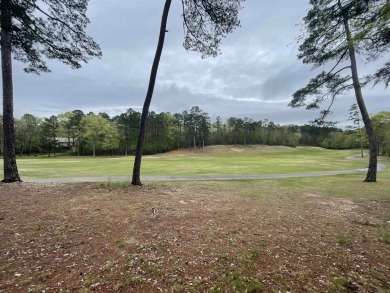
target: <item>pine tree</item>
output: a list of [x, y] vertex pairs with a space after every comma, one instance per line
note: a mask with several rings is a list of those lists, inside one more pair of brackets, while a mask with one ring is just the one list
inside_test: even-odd
[[[319, 108], [323, 102], [330, 101], [329, 106], [321, 112], [321, 117], [316, 121], [321, 123], [328, 114], [337, 96], [353, 89], [364, 124], [369, 142], [370, 153], [368, 170], [365, 182], [375, 182], [377, 169], [377, 145], [371, 121], [366, 108], [361, 88], [368, 82], [359, 78], [356, 56], [356, 52], [369, 58], [373, 56], [367, 48], [366, 40], [360, 36], [374, 21], [378, 15], [378, 9], [383, 6], [384, 0], [310, 0], [311, 7], [304, 19], [305, 33], [302, 37], [303, 41], [299, 48], [299, 57], [304, 63], [313, 64], [315, 68], [331, 64], [331, 69], [320, 73], [315, 77], [303, 88], [295, 92], [289, 105], [293, 107], [306, 106], [307, 109]], [[309, 96], [316, 96], [309, 104], [304, 104]]]
[[[222, 38], [231, 32], [240, 25], [238, 17], [238, 13], [241, 8], [241, 3], [244, 0], [181, 0], [183, 12], [183, 20], [185, 31], [185, 37], [183, 45], [185, 49], [201, 53], [202, 58], [209, 56], [216, 56], [220, 53], [219, 46]], [[145, 137], [147, 119], [152, 98], [159, 64], [163, 48], [164, 43], [169, 12], [172, 0], [166, 0], [163, 11], [157, 48], [150, 76], [149, 84], [142, 112], [135, 157], [132, 180], [132, 185], [141, 185], [140, 175], [142, 155]]]
[[88, 0], [61, 1], [57, 0], [0, 0], [1, 55], [3, 95], [3, 121], [4, 143], [4, 177], [3, 182], [13, 182], [20, 181], [15, 154], [15, 136], [13, 112], [12, 58], [27, 64], [25, 71], [31, 73], [50, 72], [44, 58], [58, 60], [74, 68], [79, 68], [82, 62], [86, 62], [93, 57], [101, 57], [100, 47], [84, 32], [89, 21], [86, 15]]

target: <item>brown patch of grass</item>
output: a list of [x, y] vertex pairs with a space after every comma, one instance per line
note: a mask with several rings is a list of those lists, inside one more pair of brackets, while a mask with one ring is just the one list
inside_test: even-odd
[[249, 154], [253, 154], [273, 152], [279, 152], [292, 151], [296, 148], [294, 148], [283, 146], [252, 145], [216, 145], [212, 146], [207, 146], [203, 148], [188, 148], [170, 151], [170, 152], [153, 155], [154, 157], [163, 156], [182, 156], [205, 155], [214, 155], [233, 154], [242, 153]]
[[193, 183], [150, 184], [143, 187], [101, 186], [86, 184], [64, 185], [14, 184], [1, 184], [0, 231], [0, 291], [11, 292], [71, 291], [80, 292], [261, 292], [287, 291], [298, 292], [340, 291], [379, 292], [389, 290], [390, 247], [387, 242], [390, 201], [347, 200], [311, 193], [294, 194], [287, 192], [266, 191], [259, 197], [244, 197], [232, 187], [221, 189], [217, 182], [200, 185]]

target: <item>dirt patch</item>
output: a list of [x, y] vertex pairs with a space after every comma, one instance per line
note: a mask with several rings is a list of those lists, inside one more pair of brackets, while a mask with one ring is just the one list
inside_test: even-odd
[[250, 146], [250, 145], [246, 146], [242, 145], [238, 146], [220, 145], [216, 145], [212, 146], [207, 146], [203, 148], [190, 148], [175, 150], [166, 153], [158, 154], [151, 156], [147, 157], [164, 156], [183, 156], [204, 155], [227, 154], [235, 154], [244, 152], [248, 154], [256, 154], [264, 152], [279, 152], [292, 151], [296, 150], [295, 148], [280, 146], [255, 145]]
[[389, 201], [350, 200], [330, 198], [314, 194], [303, 194], [299, 199], [285, 194], [257, 199], [240, 197], [231, 192], [200, 189], [193, 183], [177, 183], [139, 187], [103, 188], [93, 184], [57, 185], [22, 184], [0, 184], [0, 271], [0, 292], [216, 292], [325, 292], [382, 292], [390, 289]]

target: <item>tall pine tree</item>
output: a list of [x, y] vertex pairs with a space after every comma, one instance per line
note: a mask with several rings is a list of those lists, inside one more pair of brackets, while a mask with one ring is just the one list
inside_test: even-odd
[[[219, 46], [222, 38], [231, 32], [240, 25], [238, 14], [241, 7], [241, 3], [245, 0], [181, 0], [183, 15], [183, 21], [185, 32], [184, 49], [201, 53], [202, 58], [209, 56], [216, 56], [220, 53]], [[150, 75], [149, 84], [142, 112], [133, 170], [132, 181], [132, 185], [141, 185], [140, 175], [142, 155], [144, 144], [147, 118], [153, 94], [159, 64], [164, 44], [167, 22], [170, 8], [172, 0], [166, 0], [163, 11], [157, 48]]]
[[[299, 48], [299, 57], [304, 63], [313, 64], [315, 68], [331, 65], [329, 70], [323, 71], [315, 77], [303, 88], [295, 92], [289, 105], [293, 107], [306, 106], [307, 109], [319, 108], [323, 102], [329, 101], [329, 106], [321, 112], [321, 117], [317, 120], [320, 124], [329, 113], [336, 97], [348, 91], [353, 89], [369, 141], [369, 166], [365, 182], [375, 182], [377, 173], [377, 144], [372, 125], [363, 97], [362, 88], [368, 81], [359, 78], [358, 67], [356, 57], [357, 51], [361, 56], [365, 54], [368, 59], [373, 56], [367, 48], [367, 41], [360, 36], [368, 27], [372, 25], [378, 15], [378, 11], [386, 0], [310, 0], [311, 7], [304, 19], [305, 33], [302, 37], [302, 43]], [[307, 105], [306, 102], [310, 96], [315, 96]]]
[[84, 32], [89, 21], [86, 15], [88, 0], [61, 1], [57, 0], [0, 0], [1, 59], [2, 71], [3, 99], [3, 121], [4, 143], [4, 177], [3, 182], [13, 182], [20, 181], [16, 160], [15, 149], [15, 136], [13, 112], [13, 91], [12, 68], [12, 58], [27, 64], [25, 71], [35, 73], [50, 72], [43, 58], [56, 59], [74, 68], [79, 68], [82, 62], [86, 62], [93, 57], [101, 57], [100, 47]]

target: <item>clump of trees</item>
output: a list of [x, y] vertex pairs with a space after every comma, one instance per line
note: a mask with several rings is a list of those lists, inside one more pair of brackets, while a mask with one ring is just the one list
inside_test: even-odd
[[[343, 130], [334, 126], [319, 126], [314, 124], [298, 125], [280, 125], [266, 119], [257, 121], [247, 118], [230, 117], [224, 121], [218, 116], [213, 122], [207, 113], [195, 105], [191, 109], [178, 113], [160, 112], [162, 113], [149, 112], [143, 154], [154, 154], [182, 148], [195, 148], [201, 150], [204, 146], [215, 145], [253, 145], [257, 144], [272, 145], [283, 145], [293, 147], [300, 145], [316, 146], [334, 149], [357, 149], [362, 146], [367, 149], [368, 141], [361, 128], [352, 119], [350, 127]], [[107, 113], [91, 113], [86, 114], [79, 110], [64, 113], [46, 118], [42, 118], [29, 114], [25, 114], [19, 119], [15, 119], [16, 145], [16, 151], [20, 156], [46, 153], [50, 156], [58, 154], [81, 155], [135, 155], [138, 129], [142, 113], [129, 109], [124, 112], [111, 118]], [[374, 129], [377, 135], [379, 155], [390, 155], [390, 112], [380, 112], [371, 116]], [[4, 137], [0, 130], [0, 141]]]

